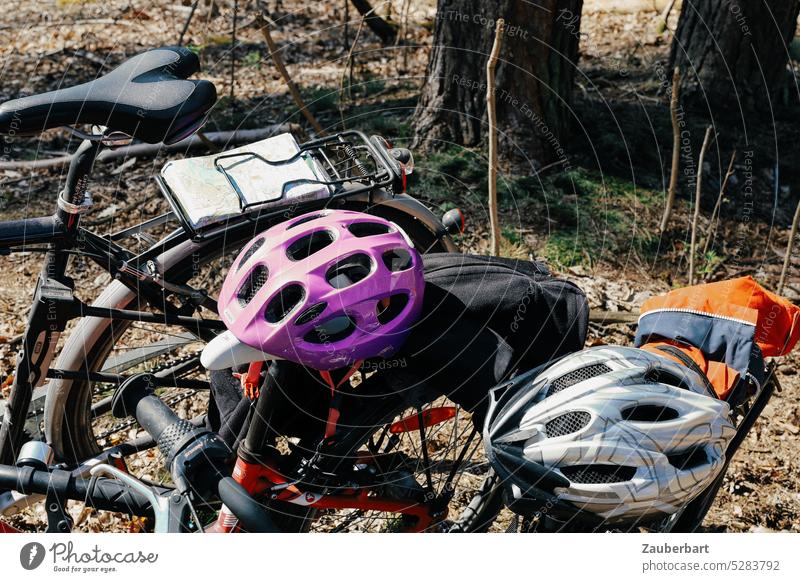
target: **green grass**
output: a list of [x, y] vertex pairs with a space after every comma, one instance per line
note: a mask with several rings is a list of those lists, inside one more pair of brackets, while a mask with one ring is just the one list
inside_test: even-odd
[[474, 150], [453, 148], [441, 151], [425, 153], [415, 152], [415, 171], [410, 180], [409, 190], [440, 206], [441, 210], [447, 210], [458, 204], [463, 204], [469, 196], [469, 192], [486, 191], [488, 170], [486, 161], [480, 152]]
[[218, 46], [224, 46], [232, 44], [232, 39], [231, 35], [223, 34], [211, 34], [206, 36], [205, 41], [205, 45]]
[[550, 263], [563, 267], [567, 267], [582, 264], [591, 264], [591, 254], [584, 254], [581, 237], [564, 231], [557, 231], [550, 235], [541, 253]]
[[547, 204], [545, 210], [550, 221], [551, 232], [542, 252], [545, 257], [559, 266], [590, 265], [599, 260], [619, 260], [632, 253], [644, 260], [652, 260], [658, 245], [658, 237], [650, 224], [645, 223], [651, 214], [650, 210], [660, 207], [661, 201], [658, 193], [644, 188], [638, 188], [631, 182], [578, 169], [555, 176], [549, 180], [551, 188], [547, 189]]
[[260, 69], [261, 63], [261, 55], [259, 51], [251, 51], [246, 54], [242, 61], [244, 65], [249, 68], [255, 68]]
[[[322, 86], [314, 86], [308, 89], [304, 89], [301, 93], [304, 101], [309, 110], [315, 115], [336, 113], [338, 115], [339, 94], [338, 89]], [[293, 102], [286, 112], [287, 116], [298, 111]]]
[[[628, 181], [581, 169], [574, 169], [567, 172], [555, 172], [541, 178], [531, 175], [500, 175], [498, 182], [498, 204], [502, 215], [519, 217], [525, 227], [531, 227], [542, 234], [543, 246], [535, 251], [557, 266], [590, 265], [603, 260], [623, 260], [631, 252], [644, 260], [651, 260], [657, 248], [658, 238], [648, 220], [655, 216], [662, 202], [659, 193], [639, 187]], [[482, 206], [488, 191], [488, 162], [480, 150], [450, 148], [437, 152], [417, 155], [417, 167], [409, 188], [410, 192], [438, 206], [441, 212], [456, 206], [462, 206], [469, 212], [471, 206]], [[504, 237], [512, 244], [524, 243], [516, 228], [503, 228]]]

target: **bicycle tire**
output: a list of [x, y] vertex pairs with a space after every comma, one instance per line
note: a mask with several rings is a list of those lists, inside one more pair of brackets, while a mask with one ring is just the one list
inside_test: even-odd
[[[45, 434], [59, 458], [68, 462], [77, 463], [101, 453], [92, 429], [91, 408], [92, 397], [91, 382], [74, 380], [56, 379], [49, 383], [45, 405]], [[55, 369], [99, 371], [117, 342], [129, 328], [132, 322], [89, 317], [81, 319], [66, 341], [54, 365]], [[409, 197], [377, 199], [377, 204], [370, 200], [347, 200], [342, 203], [343, 208], [373, 213], [393, 221], [402, 227], [421, 251], [436, 252], [451, 251], [455, 248], [449, 238], [431, 230], [431, 225], [437, 220], [424, 205]], [[185, 283], [199, 264], [206, 264], [218, 257], [223, 251], [218, 244], [185, 241], [164, 250], [156, 261], [162, 268], [162, 276], [173, 283]], [[142, 302], [136, 293], [114, 280], [92, 304], [99, 306], [136, 310]], [[227, 249], [242, 244], [257, 234], [243, 229], [239, 240], [225, 240]]]

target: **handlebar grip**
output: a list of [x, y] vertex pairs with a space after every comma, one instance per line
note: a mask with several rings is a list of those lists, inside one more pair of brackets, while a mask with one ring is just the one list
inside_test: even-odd
[[196, 427], [189, 422], [178, 417], [155, 393], [156, 382], [153, 374], [140, 374], [128, 378], [115, 392], [111, 405], [112, 414], [119, 419], [132, 415], [157, 443], [159, 448], [166, 458], [166, 462], [178, 491], [184, 492], [191, 488], [202, 496], [217, 490], [217, 483], [221, 476], [230, 473], [225, 469], [233, 453], [219, 436], [204, 428]]
[[111, 410], [113, 415], [118, 418], [133, 416], [147, 433], [151, 435], [166, 458], [167, 465], [170, 465], [176, 454], [192, 439], [206, 432], [205, 429], [195, 427], [189, 422], [178, 417], [155, 393], [156, 383], [152, 374], [141, 374], [129, 378], [117, 389], [112, 400]]

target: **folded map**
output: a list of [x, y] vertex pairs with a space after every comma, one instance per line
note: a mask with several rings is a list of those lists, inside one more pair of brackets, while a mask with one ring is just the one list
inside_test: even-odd
[[[243, 206], [258, 205], [252, 208], [246, 208], [244, 212], [279, 208], [326, 197], [330, 195], [329, 187], [319, 182], [324, 180], [324, 173], [315, 160], [306, 154], [294, 157], [301, 149], [291, 134], [285, 133], [217, 154], [171, 161], [161, 169], [161, 176], [194, 229], [201, 229], [241, 214]], [[272, 163], [267, 163], [252, 154], [256, 154]], [[222, 166], [224, 173], [217, 167]]]

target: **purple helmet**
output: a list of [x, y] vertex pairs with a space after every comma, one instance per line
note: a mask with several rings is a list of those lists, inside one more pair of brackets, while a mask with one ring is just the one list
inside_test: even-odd
[[421, 258], [404, 232], [392, 222], [367, 214], [341, 210], [323, 210], [309, 213], [274, 226], [252, 240], [239, 254], [226, 277], [218, 302], [219, 312], [231, 333], [241, 342], [269, 354], [320, 370], [339, 369], [366, 358], [390, 356], [401, 346], [421, 313], [424, 284]]

